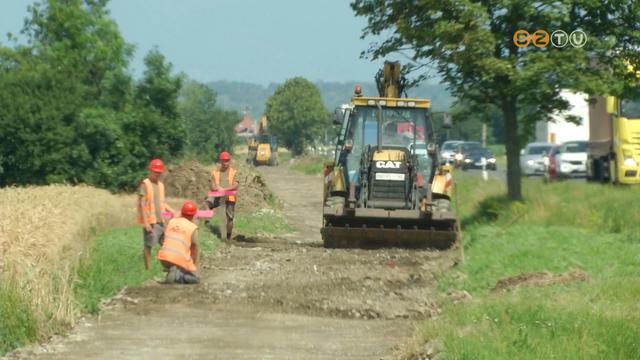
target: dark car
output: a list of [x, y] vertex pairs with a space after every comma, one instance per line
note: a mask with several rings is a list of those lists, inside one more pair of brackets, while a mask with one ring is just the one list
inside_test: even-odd
[[468, 151], [465, 155], [462, 168], [463, 170], [472, 169], [482, 169], [484, 165], [488, 170], [497, 170], [496, 159], [492, 152], [489, 149], [480, 147], [480, 148], [474, 147]]
[[464, 159], [470, 154], [476, 151], [483, 149], [481, 143], [476, 141], [466, 141], [456, 145], [456, 149], [454, 157], [454, 166], [457, 168], [464, 166]]

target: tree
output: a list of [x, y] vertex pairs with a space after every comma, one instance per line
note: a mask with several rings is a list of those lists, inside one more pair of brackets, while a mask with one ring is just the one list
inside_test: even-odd
[[[594, 94], [620, 94], [637, 84], [637, 77], [630, 76], [624, 62], [625, 58], [638, 69], [640, 38], [640, 4], [636, 2], [612, 2], [564, 0], [549, 2], [516, 0], [510, 1], [471, 0], [457, 2], [433, 0], [416, 1], [402, 0], [355, 0], [351, 5], [357, 16], [367, 17], [368, 23], [363, 32], [363, 36], [385, 36], [384, 40], [373, 44], [364, 54], [377, 59], [392, 53], [407, 51], [414, 62], [410, 69], [417, 70], [433, 66], [460, 101], [498, 107], [503, 114], [507, 161], [507, 181], [509, 198], [516, 200], [521, 199], [519, 152], [525, 138], [536, 121], [549, 119], [551, 113], [568, 109], [569, 104], [559, 97], [560, 90], [567, 88]], [[534, 31], [538, 29], [574, 31], [579, 28], [588, 35], [588, 44], [583, 47], [566, 46], [562, 48], [550, 46], [540, 47], [534, 46], [518, 47], [513, 36], [520, 29]]]
[[145, 56], [144, 61], [146, 68], [142, 79], [137, 86], [136, 98], [140, 103], [155, 109], [164, 116], [170, 119], [177, 119], [179, 115], [177, 107], [178, 101], [178, 97], [182, 84], [182, 77], [171, 75], [172, 64], [167, 62], [163, 54], [155, 47]]
[[0, 186], [11, 184], [86, 183], [113, 190], [134, 188], [145, 171], [146, 164], [151, 157], [173, 158], [181, 153], [186, 141], [183, 123], [177, 112], [177, 95], [180, 90], [181, 78], [171, 74], [171, 66], [156, 49], [147, 56], [145, 76], [134, 91], [133, 80], [127, 67], [134, 47], [125, 43], [106, 8], [107, 0], [45, 0], [30, 6], [30, 17], [25, 20], [24, 33], [29, 43], [11, 48], [0, 46], [0, 153]]
[[224, 111], [216, 106], [216, 93], [205, 85], [192, 80], [187, 82], [180, 93], [178, 108], [179, 112], [185, 123], [186, 127], [189, 150], [198, 156], [211, 161], [219, 151], [232, 149], [235, 139], [234, 127], [240, 117], [236, 111]]
[[98, 102], [109, 93], [107, 86], [112, 83], [104, 80], [108, 78], [121, 77], [133, 54], [133, 46], [126, 43], [119, 31], [116, 23], [109, 16], [107, 6], [108, 0], [45, 0], [29, 6], [30, 17], [26, 19], [22, 33], [26, 35], [36, 54], [47, 62], [51, 68], [64, 75], [68, 82], [76, 82], [83, 87], [82, 98], [92, 105]]
[[319, 91], [315, 85], [302, 77], [295, 77], [286, 81], [283, 85], [279, 86], [271, 97], [267, 100], [266, 109], [266, 114], [270, 122], [270, 131], [279, 138], [279, 141], [292, 151], [295, 156], [303, 153], [306, 144], [320, 136], [329, 125], [329, 114], [325, 108]]

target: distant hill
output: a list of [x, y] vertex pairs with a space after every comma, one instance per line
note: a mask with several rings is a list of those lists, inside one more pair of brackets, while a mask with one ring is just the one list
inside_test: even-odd
[[[218, 94], [218, 105], [224, 109], [242, 111], [247, 109], [254, 118], [259, 118], [264, 110], [266, 101], [280, 84], [273, 83], [267, 86], [250, 83], [233, 81], [215, 81], [207, 84]], [[314, 84], [319, 88], [326, 107], [329, 111], [350, 100], [356, 82], [331, 82], [319, 81]], [[432, 99], [433, 111], [447, 111], [455, 100], [442, 84], [425, 83], [408, 91], [409, 97], [422, 97]], [[364, 94], [378, 95], [374, 82], [361, 83]]]

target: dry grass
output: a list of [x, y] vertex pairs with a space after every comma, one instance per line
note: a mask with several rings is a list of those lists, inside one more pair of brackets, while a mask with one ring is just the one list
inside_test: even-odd
[[71, 325], [78, 310], [72, 291], [76, 267], [88, 248], [90, 238], [97, 232], [107, 227], [131, 224], [135, 218], [135, 211], [132, 197], [121, 197], [115, 196], [106, 191], [84, 186], [75, 187], [60, 185], [41, 187], [11, 188], [0, 189], [0, 248], [2, 252], [0, 259], [0, 282], [16, 284], [20, 297], [31, 302], [30, 306], [37, 320], [40, 335], [45, 336]]

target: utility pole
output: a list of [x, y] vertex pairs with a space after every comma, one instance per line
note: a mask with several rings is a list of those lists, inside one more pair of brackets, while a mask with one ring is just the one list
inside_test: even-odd
[[487, 128], [487, 126], [484, 122], [482, 125], [482, 137], [481, 139], [482, 143], [482, 147], [486, 147]]
[[448, 113], [444, 113], [443, 116], [443, 128], [447, 129], [446, 130], [446, 137], [445, 141], [448, 141], [450, 138], [450, 130], [452, 126], [453, 120], [450, 114]]

